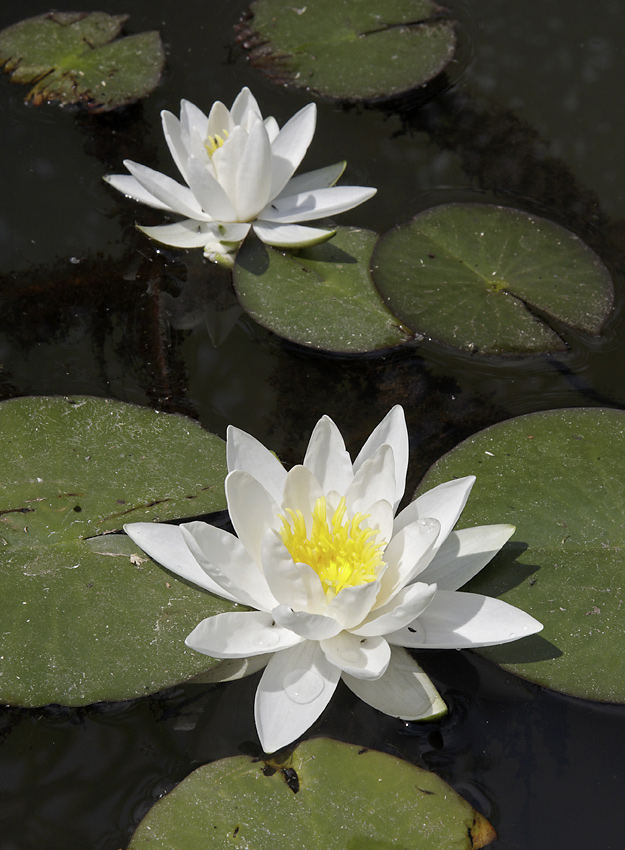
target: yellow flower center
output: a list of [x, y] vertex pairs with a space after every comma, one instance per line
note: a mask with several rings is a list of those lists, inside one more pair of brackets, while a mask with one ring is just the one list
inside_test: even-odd
[[375, 581], [377, 577], [377, 569], [384, 563], [381, 556], [385, 545], [384, 541], [377, 542], [373, 539], [379, 534], [378, 530], [360, 526], [369, 516], [358, 513], [350, 520], [346, 517], [345, 498], [341, 499], [329, 522], [326, 516], [326, 501], [323, 497], [316, 500], [312, 516], [312, 529], [309, 537], [302, 512], [286, 508], [287, 517], [280, 515], [283, 527], [279, 533], [286, 547], [294, 561], [308, 564], [319, 576], [326, 596], [333, 597], [342, 589]]
[[212, 136], [208, 136], [205, 143], [205, 147], [209, 156], [212, 157], [216, 150], [222, 146], [225, 142], [229, 134], [227, 130], [223, 130], [223, 135], [216, 134]]

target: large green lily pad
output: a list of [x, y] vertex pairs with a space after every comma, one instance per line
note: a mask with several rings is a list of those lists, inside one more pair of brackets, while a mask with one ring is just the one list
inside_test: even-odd
[[406, 325], [432, 339], [466, 351], [497, 355], [534, 354], [567, 349], [563, 339], [549, 324], [551, 319], [590, 334], [598, 334], [613, 306], [613, 288], [610, 274], [596, 254], [576, 236], [553, 222], [512, 208], [470, 203], [454, 203], [431, 208], [382, 236], [373, 252], [372, 276], [387, 305]]
[[224, 759], [197, 769], [149, 811], [130, 842], [129, 850], [187, 850], [193, 846], [218, 850], [239, 846], [252, 850], [293, 850], [296, 846], [312, 850], [460, 850], [483, 847], [496, 837], [489, 823], [438, 776], [392, 756], [329, 739], [314, 739], [298, 745], [288, 761], [278, 765], [243, 756]]
[[223, 482], [226, 470], [224, 442], [191, 420], [124, 403], [95, 398], [28, 397], [0, 403], [0, 453], [4, 460], [0, 489], [0, 523], [2, 607], [2, 648], [0, 654], [0, 701], [20, 705], [56, 703], [75, 705], [137, 697], [177, 683], [212, 667], [217, 662], [186, 648], [183, 640], [202, 618], [234, 606], [171, 575], [146, 557], [125, 535], [109, 535], [127, 522], [161, 520], [202, 514], [225, 508]]
[[249, 52], [249, 61], [260, 71], [277, 82], [312, 91], [327, 97], [350, 101], [389, 98], [424, 85], [443, 70], [453, 57], [456, 44], [455, 27], [446, 10], [430, 0], [343, 0], [316, 0], [310, 3], [286, 4], [280, 0], [255, 0], [237, 28], [237, 39]]
[[371, 280], [368, 264], [377, 235], [371, 231], [357, 228], [339, 227], [332, 240], [313, 247], [302, 249], [296, 254], [269, 247], [255, 238], [248, 238], [238, 252], [234, 269], [234, 285], [241, 305], [258, 323], [289, 340], [307, 346], [340, 353], [359, 353], [391, 347], [405, 342], [411, 334], [384, 305]]
[[542, 633], [516, 642], [479, 651], [500, 665], [536, 683], [577, 697], [625, 703], [625, 524], [622, 519], [625, 503], [625, 476], [622, 469], [625, 452], [625, 411], [606, 409], [569, 409], [528, 414], [493, 426], [464, 441], [435, 464], [419, 485], [419, 493], [453, 477], [474, 474], [478, 477], [458, 527], [504, 522], [516, 524], [516, 533], [500, 555], [467, 586], [469, 590], [499, 597], [530, 613], [545, 625]]
[[14, 82], [35, 84], [26, 98], [36, 104], [53, 100], [66, 104], [81, 104], [95, 112], [107, 111], [140, 99], [150, 93], [158, 83], [166, 60], [158, 31], [147, 32], [113, 41], [120, 32], [129, 15], [110, 15], [105, 13], [53, 12], [22, 21], [0, 32], [0, 63]]

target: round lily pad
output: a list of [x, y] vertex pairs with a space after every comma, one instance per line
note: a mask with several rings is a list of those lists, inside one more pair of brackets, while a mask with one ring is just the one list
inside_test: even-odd
[[466, 850], [483, 847], [496, 837], [490, 824], [438, 776], [390, 755], [323, 738], [302, 742], [285, 763], [267, 762], [244, 756], [227, 758], [197, 769], [149, 811], [130, 842], [129, 850], [185, 850], [192, 847], [209, 847], [216, 850], [239, 846], [252, 850], [293, 850], [294, 846], [314, 850], [442, 850]]
[[406, 325], [432, 339], [466, 351], [495, 355], [534, 354], [564, 350], [566, 346], [560, 335], [550, 325], [551, 319], [590, 334], [598, 334], [613, 307], [613, 288], [610, 274], [597, 255], [578, 237], [551, 221], [512, 208], [470, 203], [453, 203], [429, 209], [382, 236], [372, 255], [372, 276], [386, 303]]
[[247, 49], [251, 64], [272, 80], [332, 98], [349, 101], [390, 98], [423, 85], [440, 73], [451, 60], [456, 47], [455, 22], [446, 10], [430, 0], [386, 0], [382, 4], [376, 0], [326, 0], [290, 5], [278, 0], [255, 0], [237, 28], [237, 40]]
[[372, 231], [357, 228], [339, 227], [332, 240], [313, 247], [302, 249], [296, 254], [269, 247], [255, 238], [248, 238], [238, 252], [234, 269], [234, 285], [241, 305], [258, 323], [289, 340], [307, 346], [339, 353], [359, 353], [396, 346], [406, 341], [411, 334], [384, 305], [371, 280], [369, 263], [376, 236]]
[[184, 647], [184, 637], [205, 617], [234, 606], [173, 576], [151, 561], [124, 535], [109, 534], [129, 522], [195, 516], [224, 508], [225, 443], [190, 419], [100, 398], [27, 397], [0, 403], [0, 450], [4, 460], [0, 496], [0, 523], [2, 606], [2, 647], [0, 651], [0, 702], [33, 706], [54, 703], [77, 705], [103, 700], [119, 700], [140, 696], [180, 682], [210, 668], [217, 662]]
[[419, 486], [419, 493], [451, 478], [474, 474], [478, 477], [458, 527], [497, 523], [513, 523], [517, 530], [501, 554], [466, 586], [468, 590], [502, 598], [534, 616], [545, 626], [540, 634], [515, 642], [478, 651], [493, 661], [531, 681], [574, 696], [625, 703], [625, 525], [623, 521], [625, 490], [622, 459], [625, 455], [625, 411], [595, 408], [561, 410], [533, 413], [494, 425], [461, 443], [433, 466]]
[[101, 12], [82, 13], [68, 12], [52, 12], [20, 22], [0, 31], [0, 63], [14, 82], [35, 84], [26, 98], [36, 104], [55, 99], [63, 104], [81, 104], [96, 112], [104, 112], [135, 101], [149, 94], [157, 85], [164, 66], [165, 56], [159, 33], [154, 31], [130, 36], [115, 41], [129, 15], [111, 15]]

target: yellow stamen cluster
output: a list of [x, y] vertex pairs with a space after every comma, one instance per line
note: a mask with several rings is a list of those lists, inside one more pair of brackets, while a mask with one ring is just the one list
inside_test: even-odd
[[212, 136], [208, 136], [205, 143], [205, 147], [209, 156], [212, 157], [216, 150], [222, 146], [225, 142], [229, 134], [227, 130], [223, 130], [223, 136], [216, 134]]
[[279, 533], [286, 547], [294, 561], [308, 564], [320, 577], [325, 594], [331, 598], [344, 588], [368, 583], [377, 580], [377, 569], [384, 563], [381, 556], [385, 546], [385, 542], [375, 542], [374, 538], [379, 534], [378, 530], [360, 526], [369, 516], [358, 513], [350, 520], [346, 517], [345, 498], [341, 499], [329, 522], [326, 516], [326, 498], [320, 498], [316, 501], [312, 516], [312, 529], [309, 537], [302, 511], [287, 509], [288, 518], [280, 515], [283, 527]]

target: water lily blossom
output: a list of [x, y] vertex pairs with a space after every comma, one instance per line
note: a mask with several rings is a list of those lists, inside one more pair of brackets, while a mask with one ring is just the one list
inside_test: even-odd
[[181, 221], [154, 227], [139, 227], [144, 233], [163, 244], [183, 248], [203, 247], [205, 255], [212, 260], [231, 266], [234, 254], [251, 228], [260, 239], [270, 245], [289, 248], [310, 246], [329, 239], [336, 231], [331, 229], [305, 226], [301, 222], [317, 220], [349, 210], [371, 197], [377, 190], [368, 187], [334, 186], [346, 166], [343, 162], [293, 177], [313, 138], [316, 121], [316, 106], [310, 103], [297, 113], [280, 129], [274, 117], [263, 118], [256, 100], [247, 88], [243, 88], [229, 110], [219, 101], [215, 102], [207, 116], [194, 104], [182, 99], [179, 120], [169, 111], [162, 111], [163, 132], [173, 159], [186, 185], [144, 165], [124, 160], [129, 175], [108, 175], [105, 180], [124, 194], [142, 203], [183, 217]]
[[228, 474], [225, 485], [229, 513], [237, 536], [200, 521], [176, 526], [148, 523], [129, 524], [124, 529], [137, 544], [162, 565], [209, 590], [255, 610], [220, 614], [203, 620], [186, 639], [187, 646], [210, 656], [227, 659], [256, 657], [266, 666], [256, 693], [255, 720], [262, 746], [269, 753], [292, 742], [314, 723], [328, 703], [340, 679], [360, 698], [386, 714], [412, 720], [441, 716], [447, 710], [444, 701], [406, 648], [472, 648], [508, 642], [537, 632], [543, 627], [533, 617], [498, 599], [458, 590], [491, 560], [515, 529], [507, 524], [453, 530], [475, 480], [471, 475], [429, 489], [395, 516], [404, 489], [408, 462], [408, 436], [402, 408], [396, 405], [374, 430], [353, 463], [337, 427], [326, 415], [314, 427], [303, 462], [287, 472], [275, 456], [251, 435], [230, 426], [227, 441]]

